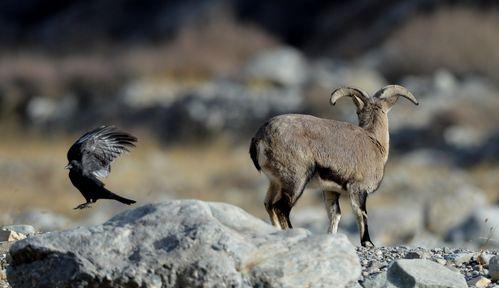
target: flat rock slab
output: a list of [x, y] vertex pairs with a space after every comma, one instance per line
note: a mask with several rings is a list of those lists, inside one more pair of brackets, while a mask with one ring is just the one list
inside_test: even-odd
[[15, 241], [20, 240], [26, 238], [26, 235], [13, 231], [0, 229], [0, 241], [5, 242]]
[[497, 281], [499, 281], [499, 255], [496, 255], [489, 260], [489, 269], [492, 280]]
[[402, 260], [398, 260], [391, 264], [388, 270], [387, 277], [389, 284], [399, 288], [408, 287], [441, 288], [464, 288], [468, 287], [466, 282], [464, 276], [430, 260], [418, 259], [404, 259]]
[[36, 230], [33, 226], [29, 225], [7, 225], [2, 227], [1, 226], [1, 230], [10, 231], [12, 231], [16, 232], [20, 234], [28, 235], [32, 235], [36, 234]]
[[155, 204], [150, 204], [119, 214], [102, 225], [59, 232], [48, 233], [16, 242], [10, 249], [12, 261], [6, 272], [12, 287], [251, 287], [344, 287], [354, 284], [360, 275], [361, 268], [353, 246], [344, 235], [313, 235], [306, 230], [300, 229], [281, 231], [234, 206], [220, 203], [210, 203], [192, 200], [178, 200]]

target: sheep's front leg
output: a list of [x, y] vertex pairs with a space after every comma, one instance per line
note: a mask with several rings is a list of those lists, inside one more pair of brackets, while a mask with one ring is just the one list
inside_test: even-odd
[[323, 197], [325, 206], [328, 216], [329, 222], [328, 233], [333, 234], [337, 233], [339, 222], [341, 218], [341, 211], [339, 201], [340, 195], [341, 194], [333, 191], [323, 191]]
[[361, 245], [365, 247], [374, 247], [374, 245], [370, 239], [368, 228], [368, 218], [367, 214], [366, 205], [367, 197], [368, 193], [364, 191], [349, 191], [352, 208], [356, 216], [360, 234]]

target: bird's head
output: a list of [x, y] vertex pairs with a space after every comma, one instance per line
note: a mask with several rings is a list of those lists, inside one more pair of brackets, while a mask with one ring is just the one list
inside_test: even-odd
[[78, 162], [74, 160], [70, 161], [64, 168], [70, 170], [74, 169], [78, 169], [80, 166]]

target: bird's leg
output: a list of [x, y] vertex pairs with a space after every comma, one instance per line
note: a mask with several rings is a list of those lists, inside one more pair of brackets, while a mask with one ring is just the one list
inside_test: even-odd
[[75, 207], [74, 210], [79, 209], [90, 208], [91, 206], [89, 205], [93, 202], [88, 201], [90, 202], [83, 203]]

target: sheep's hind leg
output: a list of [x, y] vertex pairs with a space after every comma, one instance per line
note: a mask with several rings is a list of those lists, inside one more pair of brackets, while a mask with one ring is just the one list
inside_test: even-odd
[[276, 200], [279, 196], [280, 188], [278, 184], [271, 181], [266, 195], [265, 202], [264, 202], [266, 210], [269, 215], [272, 225], [278, 228], [278, 229], [282, 229], [283, 228], [280, 224], [279, 219], [275, 211], [275, 204]]
[[308, 181], [302, 181], [304, 182], [289, 184], [282, 187], [280, 192], [280, 196], [279, 200], [275, 203], [274, 208], [279, 220], [280, 224], [283, 229], [291, 229], [292, 225], [290, 219], [290, 213], [292, 208], [301, 196], [303, 192]]
[[332, 191], [323, 191], [323, 197], [326, 210], [328, 215], [329, 221], [328, 233], [333, 234], [337, 233], [339, 222], [341, 218], [341, 211], [339, 203], [340, 193]]
[[281, 195], [281, 197], [274, 205], [274, 211], [277, 216], [278, 221], [280, 226], [284, 229], [290, 229], [294, 227], [291, 224], [291, 220], [289, 219], [289, 215], [293, 206], [291, 200], [288, 195]]
[[368, 193], [364, 191], [362, 192], [353, 191], [349, 191], [352, 208], [356, 216], [360, 234], [361, 245], [365, 247], [374, 247], [374, 245], [370, 239], [368, 228], [368, 223], [367, 219], [368, 219], [367, 213], [366, 206], [367, 197]]
[[[277, 215], [278, 221], [282, 229], [291, 229], [292, 227], [289, 216], [292, 206], [292, 202], [288, 195], [282, 194], [280, 199], [274, 204], [274, 211]], [[282, 190], [281, 193], [283, 193]]]

